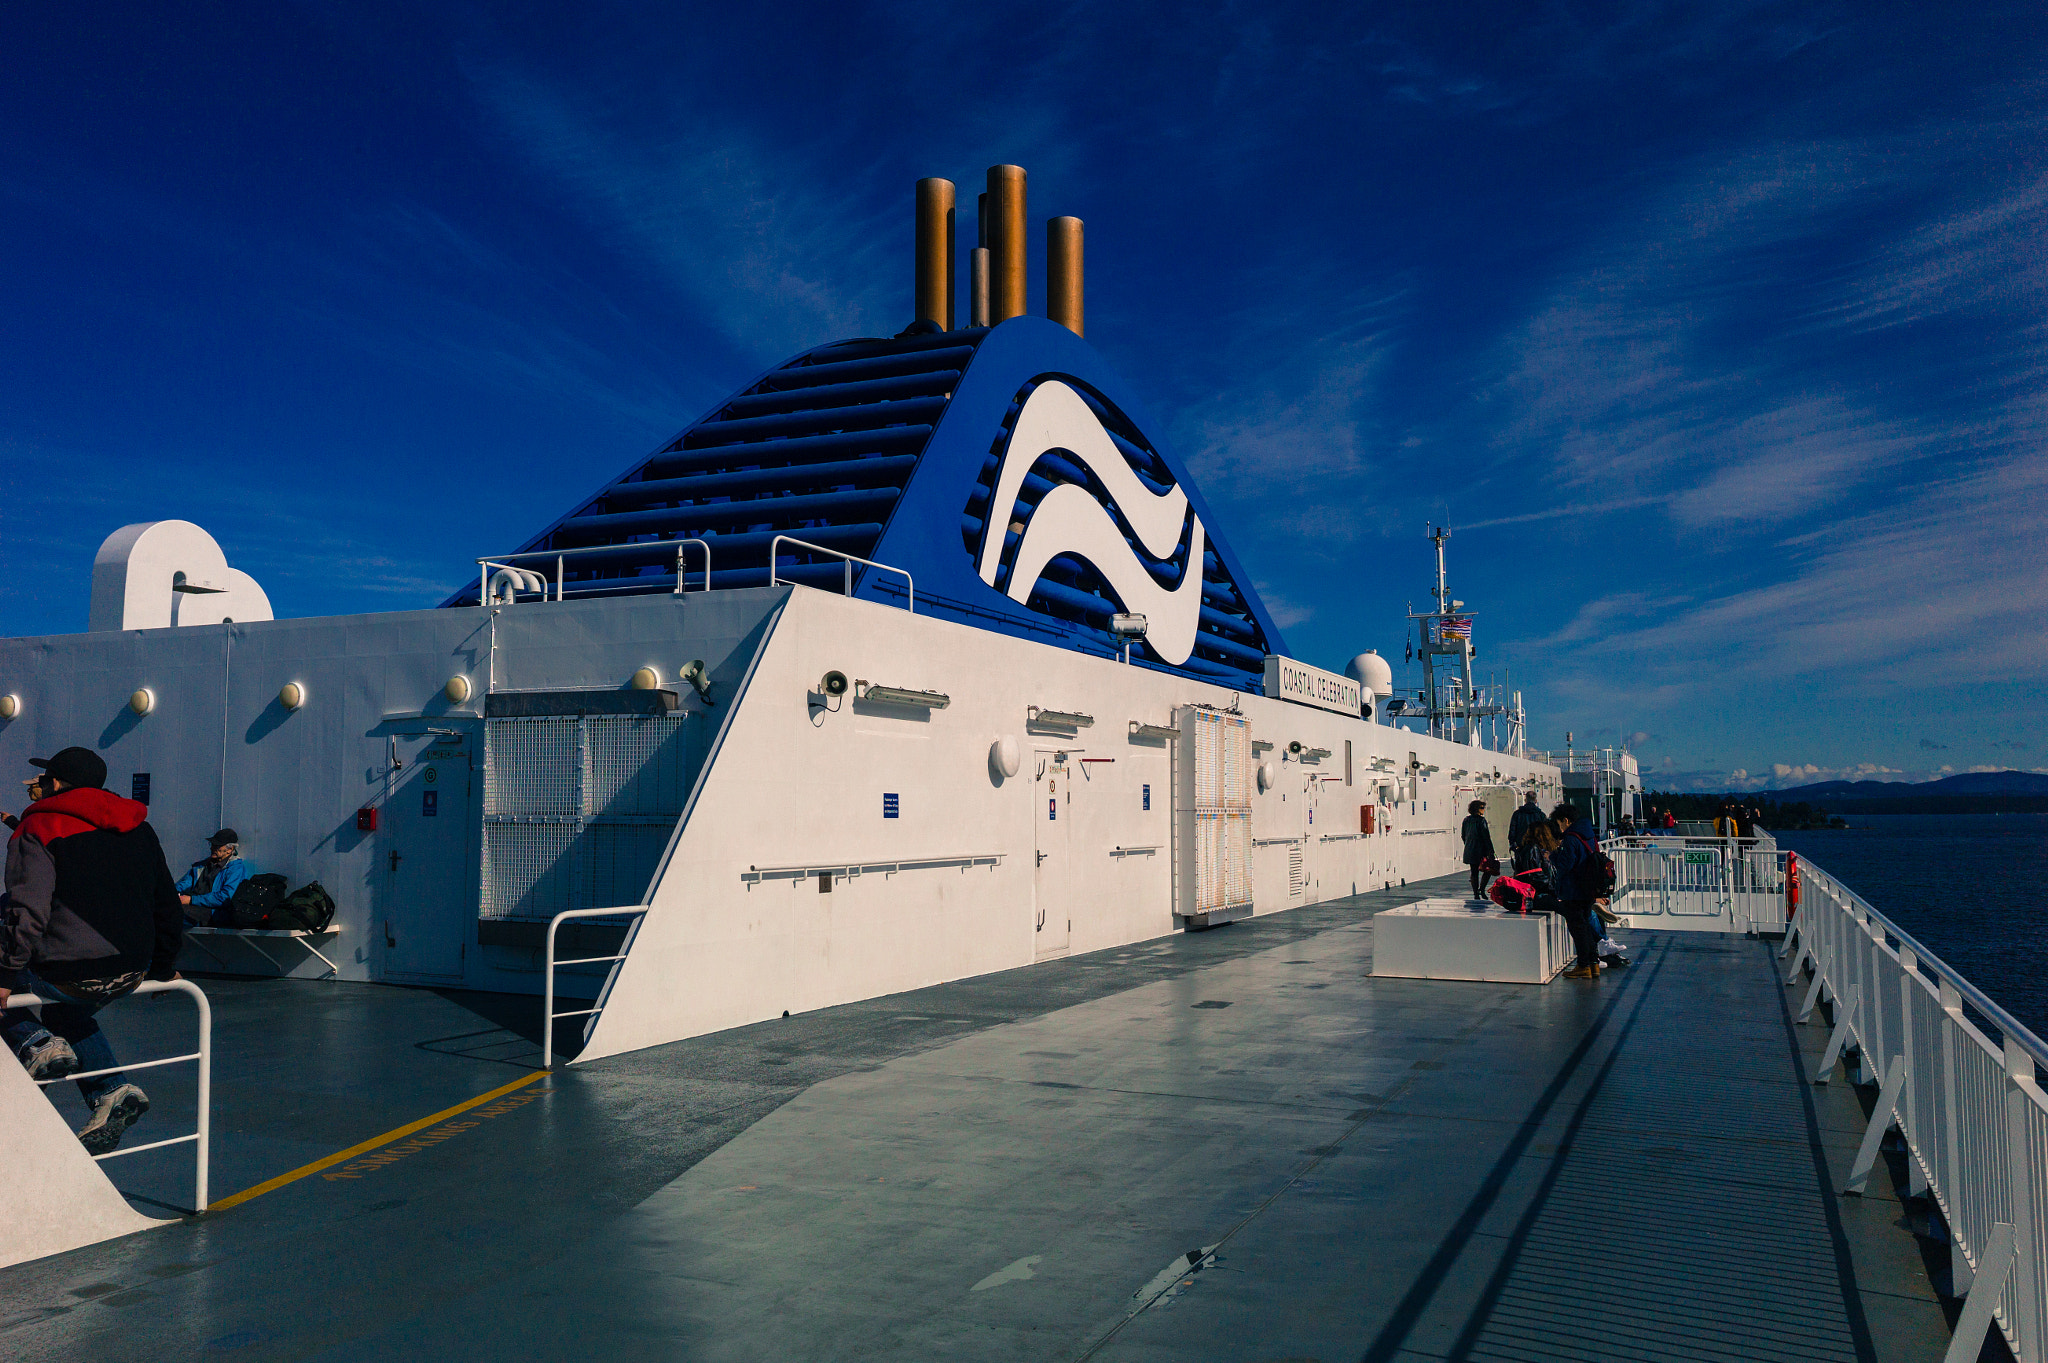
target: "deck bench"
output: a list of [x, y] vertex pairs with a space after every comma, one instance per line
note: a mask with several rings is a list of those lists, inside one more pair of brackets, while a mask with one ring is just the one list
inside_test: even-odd
[[315, 944], [338, 936], [342, 930], [339, 925], [331, 925], [318, 931], [299, 929], [244, 929], [208, 926], [186, 926], [184, 936], [224, 968], [228, 965], [206, 942], [205, 938], [234, 938], [242, 940], [277, 969], [280, 975], [289, 975], [290, 968], [278, 960], [263, 944], [263, 939], [295, 939], [302, 948], [327, 966], [329, 979], [338, 975], [338, 966]]

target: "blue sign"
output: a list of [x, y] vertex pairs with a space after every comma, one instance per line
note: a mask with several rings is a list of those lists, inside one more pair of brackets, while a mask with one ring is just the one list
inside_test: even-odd
[[883, 793], [883, 818], [888, 819], [895, 819], [899, 817], [899, 797], [897, 793]]
[[1151, 808], [1150, 789], [1149, 783], [1142, 786], [1142, 809], [1148, 812]]
[[1048, 816], [1049, 821], [1056, 820], [1058, 804], [1056, 796], [1048, 800], [1049, 811]]
[[421, 813], [423, 817], [436, 817], [438, 812], [438, 791], [434, 789], [427, 789], [422, 792], [422, 804]]
[[150, 803], [151, 789], [151, 773], [133, 773], [131, 777], [131, 798], [146, 806]]

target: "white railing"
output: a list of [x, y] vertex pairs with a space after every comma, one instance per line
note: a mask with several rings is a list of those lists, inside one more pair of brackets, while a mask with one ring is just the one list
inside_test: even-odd
[[[1949, 1229], [1954, 1289], [1969, 1295], [1946, 1358], [1975, 1360], [1987, 1325], [1995, 1319], [2016, 1357], [2026, 1363], [2048, 1359], [2042, 1307], [2048, 1288], [2048, 1103], [2036, 1067], [2048, 1062], [2048, 1047], [2011, 1015], [1827, 873], [1802, 858], [1798, 865], [1802, 896], [1782, 955], [1796, 956], [1785, 984], [1794, 985], [1809, 962], [1814, 972], [1799, 1015], [1804, 1023], [1823, 996], [1833, 1004], [1835, 1026], [1814, 1082], [1824, 1083], [1843, 1054], [1855, 1054], [1863, 1080], [1883, 1085], [1844, 1191], [1861, 1194], [1887, 1130], [1895, 1125], [1905, 1141], [1910, 1195], [1931, 1194]], [[2003, 1036], [1996, 1043], [1965, 1010], [1966, 1005]]]
[[[209, 1001], [196, 984], [183, 979], [170, 981], [144, 981], [127, 996], [180, 992], [189, 994], [197, 1004], [198, 1048], [194, 1053], [119, 1065], [111, 1069], [71, 1073], [55, 1079], [40, 1079], [35, 1082], [43, 1086], [100, 1076], [188, 1062], [197, 1062], [197, 1117], [195, 1133], [113, 1150], [93, 1157], [97, 1162], [187, 1142], [196, 1144], [195, 1191], [195, 1211], [204, 1212], [209, 1204], [208, 1178], [210, 1150], [211, 1017]], [[30, 994], [13, 994], [8, 1001], [8, 1009], [41, 1007], [53, 1002]]]
[[914, 582], [909, 572], [896, 567], [824, 547], [787, 535], [777, 535], [771, 542], [769, 564], [771, 577], [770, 585], [782, 584], [777, 571], [782, 545], [786, 543], [814, 552], [830, 555], [843, 561], [845, 569], [843, 595], [851, 596], [853, 591], [852, 566], [857, 563], [902, 576], [906, 579], [907, 609], [914, 614]]
[[1724, 931], [1774, 933], [1786, 930], [1786, 855], [1767, 839], [1717, 838], [1712, 839], [1637, 835], [1609, 840], [1602, 846], [1616, 863], [1617, 883], [1611, 906], [1614, 912], [1636, 919], [1663, 918], [1672, 926], [1703, 927], [1711, 920]]
[[545, 938], [544, 1012], [543, 1031], [543, 1069], [552, 1069], [553, 1023], [560, 1018], [583, 1016], [593, 1017], [602, 1012], [604, 1006], [601, 997], [590, 1008], [557, 1012], [555, 1008], [555, 970], [559, 966], [617, 962], [626, 958], [625, 942], [616, 955], [572, 959], [557, 961], [554, 955], [557, 929], [566, 920], [584, 918], [629, 916], [647, 913], [647, 905], [576, 909], [559, 912], [550, 919]]
[[521, 561], [554, 559], [555, 565], [554, 601], [564, 600], [565, 558], [591, 554], [672, 547], [676, 549], [675, 594], [685, 593], [685, 564], [687, 546], [695, 545], [702, 549], [704, 558], [704, 585], [699, 590], [708, 591], [711, 586], [711, 546], [699, 537], [620, 545], [605, 545], [555, 550], [526, 551], [477, 559], [480, 578], [480, 604], [488, 604], [491, 593], [491, 570], [497, 568], [516, 568]]

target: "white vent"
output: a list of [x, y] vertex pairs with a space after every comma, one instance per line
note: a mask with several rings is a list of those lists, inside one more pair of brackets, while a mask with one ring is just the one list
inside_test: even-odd
[[546, 919], [566, 909], [639, 903], [683, 810], [692, 769], [686, 716], [587, 715], [490, 719], [485, 724], [484, 798], [480, 914], [484, 919]]
[[1175, 827], [1180, 843], [1177, 865], [1177, 912], [1185, 916], [1249, 910], [1251, 903], [1251, 809], [1254, 766], [1251, 756], [1248, 721], [1240, 714], [1188, 707], [1175, 720], [1181, 734], [1178, 757], [1183, 766], [1176, 783]]

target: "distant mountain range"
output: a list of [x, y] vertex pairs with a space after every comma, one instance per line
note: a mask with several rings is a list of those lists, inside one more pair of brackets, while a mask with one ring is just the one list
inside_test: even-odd
[[1768, 792], [1771, 798], [1781, 801], [1807, 801], [1854, 799], [1917, 799], [1932, 796], [2048, 796], [2048, 774], [2010, 770], [1998, 772], [1966, 773], [1920, 783], [1872, 781], [1830, 781]]

